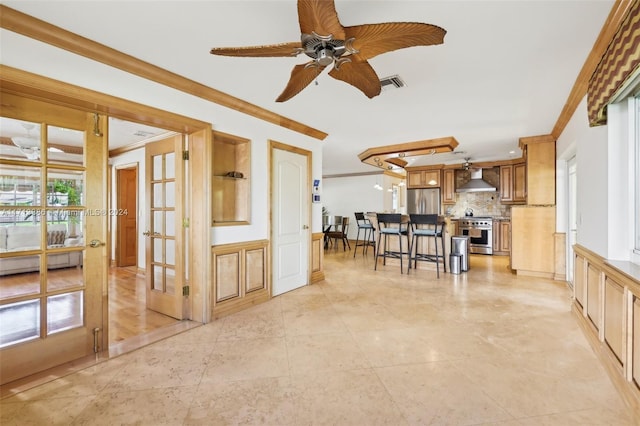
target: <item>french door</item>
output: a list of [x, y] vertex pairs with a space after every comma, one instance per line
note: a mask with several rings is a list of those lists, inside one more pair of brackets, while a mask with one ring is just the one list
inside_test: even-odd
[[146, 298], [147, 308], [178, 319], [184, 319], [183, 300], [184, 236], [182, 222], [182, 209], [183, 161], [181, 156], [183, 144], [183, 135], [176, 135], [163, 140], [146, 144], [146, 188], [147, 230], [143, 233], [146, 237]]
[[103, 296], [106, 292], [107, 266], [107, 193], [107, 117], [3, 93], [0, 114], [0, 217], [0, 379], [2, 384], [106, 349], [107, 338], [103, 325], [108, 316], [103, 311]]

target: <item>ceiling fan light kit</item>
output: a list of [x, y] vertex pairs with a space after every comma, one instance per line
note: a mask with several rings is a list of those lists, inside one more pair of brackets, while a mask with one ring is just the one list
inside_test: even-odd
[[345, 27], [339, 21], [334, 2], [330, 0], [298, 0], [298, 14], [302, 41], [259, 46], [228, 48], [214, 48], [209, 52], [216, 55], [246, 57], [279, 57], [296, 56], [303, 52], [312, 61], [294, 66], [287, 86], [275, 101], [283, 102], [298, 94], [307, 86], [328, 66], [333, 65], [329, 75], [334, 78], [345, 82], [361, 90], [367, 97], [372, 98], [380, 94], [382, 87], [381, 81], [367, 60], [380, 54], [408, 47], [436, 45], [444, 42], [445, 30], [432, 24], [408, 22], [399, 22], [361, 25]]

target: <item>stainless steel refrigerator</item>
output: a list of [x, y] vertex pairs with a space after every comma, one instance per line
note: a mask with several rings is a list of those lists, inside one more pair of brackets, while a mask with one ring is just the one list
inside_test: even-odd
[[428, 188], [424, 189], [407, 189], [407, 214], [440, 214], [440, 188]]

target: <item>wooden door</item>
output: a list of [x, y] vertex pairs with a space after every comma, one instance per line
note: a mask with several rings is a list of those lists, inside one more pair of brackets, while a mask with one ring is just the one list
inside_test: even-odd
[[0, 257], [0, 378], [3, 384], [106, 349], [107, 336], [105, 330], [109, 315], [103, 309], [103, 290], [106, 286], [108, 261], [106, 241], [108, 216], [107, 205], [107, 121], [105, 117], [2, 93], [0, 137], [19, 142], [21, 146], [10, 147], [0, 154], [1, 195], [3, 199], [0, 228], [3, 247]]
[[309, 224], [310, 184], [308, 174], [308, 156], [297, 152], [280, 149], [273, 149], [272, 170], [272, 198], [273, 282], [272, 291], [273, 295], [278, 295], [308, 284], [309, 276], [309, 252], [310, 230]]
[[138, 185], [137, 181], [138, 173], [137, 167], [117, 169], [117, 218], [116, 265], [120, 267], [129, 266], [137, 266], [138, 235], [137, 222], [137, 191]]
[[146, 237], [146, 298], [147, 308], [178, 319], [183, 319], [183, 299], [184, 261], [182, 215], [183, 162], [182, 157], [183, 135], [176, 135], [163, 140], [146, 145], [146, 188], [147, 230], [143, 233]]

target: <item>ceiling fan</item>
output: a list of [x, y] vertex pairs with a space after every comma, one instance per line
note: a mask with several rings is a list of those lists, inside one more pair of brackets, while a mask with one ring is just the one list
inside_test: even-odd
[[289, 82], [276, 101], [281, 102], [291, 99], [308, 85], [328, 66], [334, 64], [328, 75], [352, 85], [362, 91], [367, 97], [372, 98], [381, 93], [381, 86], [379, 78], [367, 60], [380, 54], [407, 47], [443, 44], [446, 31], [440, 27], [424, 23], [404, 22], [394, 22], [343, 27], [340, 23], [333, 0], [298, 0], [298, 14], [301, 33], [301, 41], [259, 46], [216, 48], [211, 49], [211, 53], [217, 55], [247, 57], [277, 57], [296, 56], [303, 53], [312, 59], [309, 63], [297, 65], [293, 68]]
[[465, 163], [462, 164], [462, 169], [466, 171], [467, 170], [469, 170], [472, 165], [473, 164], [469, 162], [470, 158], [465, 158]]

